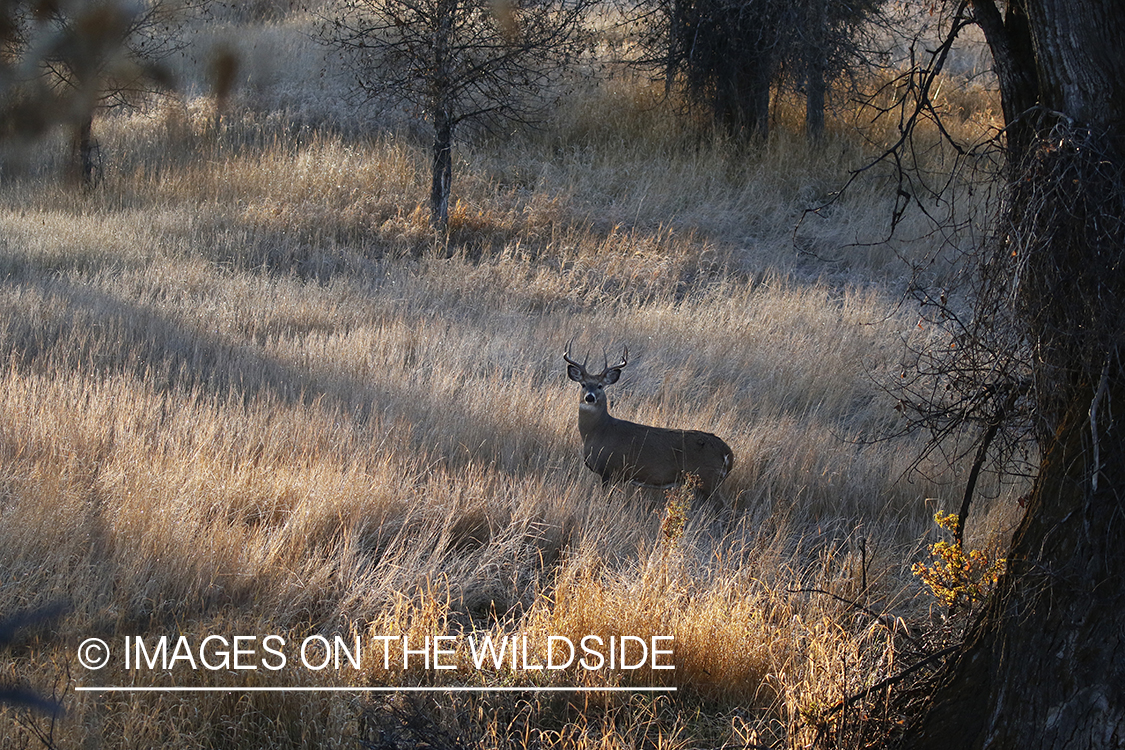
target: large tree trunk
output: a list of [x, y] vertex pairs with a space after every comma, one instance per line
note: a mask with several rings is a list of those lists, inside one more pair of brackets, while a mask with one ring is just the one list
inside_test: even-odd
[[972, 630], [960, 655], [945, 673], [926, 716], [906, 737], [906, 748], [1123, 748], [1125, 743], [1125, 424], [1125, 363], [1125, 25], [1125, 4], [1118, 0], [1009, 0], [1004, 19], [991, 0], [974, 0], [974, 10], [996, 55], [1006, 118], [1019, 127], [1009, 132], [1013, 182], [998, 258], [1010, 258], [1010, 294], [1031, 352], [1044, 457], [1025, 517], [1014, 538], [1005, 575], [990, 608]]
[[716, 111], [720, 120], [732, 135], [740, 139], [755, 137], [767, 138], [769, 131], [769, 115], [770, 87], [772, 75], [770, 60], [764, 55], [744, 60], [736, 69], [733, 65], [730, 73], [718, 82], [716, 93]]
[[670, 4], [668, 52], [665, 75], [666, 87], [677, 72], [683, 73], [688, 92], [698, 101], [707, 103], [718, 122], [739, 140], [754, 136], [768, 136], [770, 88], [775, 70], [779, 33], [776, 21], [778, 3], [717, 0], [676, 0]]

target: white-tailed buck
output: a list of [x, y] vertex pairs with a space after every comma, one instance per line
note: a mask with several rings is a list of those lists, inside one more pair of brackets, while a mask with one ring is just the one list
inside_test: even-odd
[[609, 414], [604, 388], [618, 381], [622, 370], [627, 364], [627, 347], [623, 353], [620, 362], [611, 366], [606, 362], [603, 372], [595, 376], [587, 372], [585, 362], [580, 364], [569, 357], [569, 346], [564, 355], [568, 377], [581, 385], [578, 425], [582, 440], [585, 466], [602, 478], [603, 485], [615, 480], [623, 480], [646, 486], [665, 488], [682, 482], [688, 474], [696, 475], [700, 480], [699, 493], [709, 497], [728, 474], [733, 466], [733, 453], [723, 440], [708, 432], [653, 427], [618, 419]]

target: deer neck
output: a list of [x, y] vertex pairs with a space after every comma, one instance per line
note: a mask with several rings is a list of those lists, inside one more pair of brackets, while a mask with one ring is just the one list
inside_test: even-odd
[[604, 403], [592, 404], [580, 403], [579, 408], [578, 422], [580, 434], [585, 438], [603, 430], [613, 422], [614, 418], [610, 416]]

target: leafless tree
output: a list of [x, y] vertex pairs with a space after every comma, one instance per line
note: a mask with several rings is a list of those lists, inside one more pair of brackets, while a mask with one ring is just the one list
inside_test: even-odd
[[0, 67], [0, 85], [5, 99], [0, 115], [7, 136], [35, 137], [60, 124], [73, 132], [77, 173], [84, 183], [92, 182], [96, 168], [95, 149], [92, 128], [95, 111], [130, 105], [156, 91], [169, 89], [173, 82], [164, 61], [182, 47], [180, 30], [186, 18], [207, 6], [207, 0], [150, 0], [130, 3], [116, 0], [74, 0], [59, 2], [5, 2], [0, 13], [0, 41], [4, 62]]
[[588, 45], [583, 20], [594, 0], [345, 0], [323, 28], [323, 39], [345, 53], [358, 90], [370, 100], [385, 101], [400, 98], [411, 105], [433, 130], [432, 162], [431, 221], [436, 228], [447, 227], [453, 170], [452, 150], [456, 132], [467, 121], [486, 127], [539, 122], [555, 105], [562, 90], [558, 82], [580, 58]]

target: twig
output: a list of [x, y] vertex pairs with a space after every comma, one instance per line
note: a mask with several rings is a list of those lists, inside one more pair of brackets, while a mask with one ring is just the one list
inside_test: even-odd
[[1107, 390], [1108, 379], [1111, 356], [1107, 356], [1101, 375], [1099, 384], [1089, 407], [1089, 416], [1092, 446], [1091, 490], [1096, 493], [1098, 486], [1098, 477], [1101, 471], [1100, 444], [1097, 423], [1097, 415], [1101, 400]]
[[[802, 588], [798, 589], [787, 589], [787, 593], [812, 593], [825, 595], [850, 606], [868, 615], [873, 619], [885, 625], [886, 625], [886, 619], [891, 616], [885, 613], [879, 614], [865, 605], [838, 595], [826, 590], [813, 588]], [[913, 644], [921, 649], [921, 644], [913, 637], [909, 633], [905, 632], [901, 634]]]
[[827, 712], [831, 714], [848, 707], [876, 691], [894, 684], [904, 679], [913, 673], [933, 662], [957, 651], [960, 646], [950, 646], [927, 657], [897, 674], [887, 678], [854, 695], [842, 700]]
[[998, 407], [980, 444], [968, 477], [962, 502], [954, 531], [954, 539], [958, 546], [962, 545], [964, 528], [977, 482], [991, 444], [1009, 412], [1013, 409], [1017, 401], [1025, 392], [1029, 386], [1025, 383], [1015, 386], [1003, 404]]

